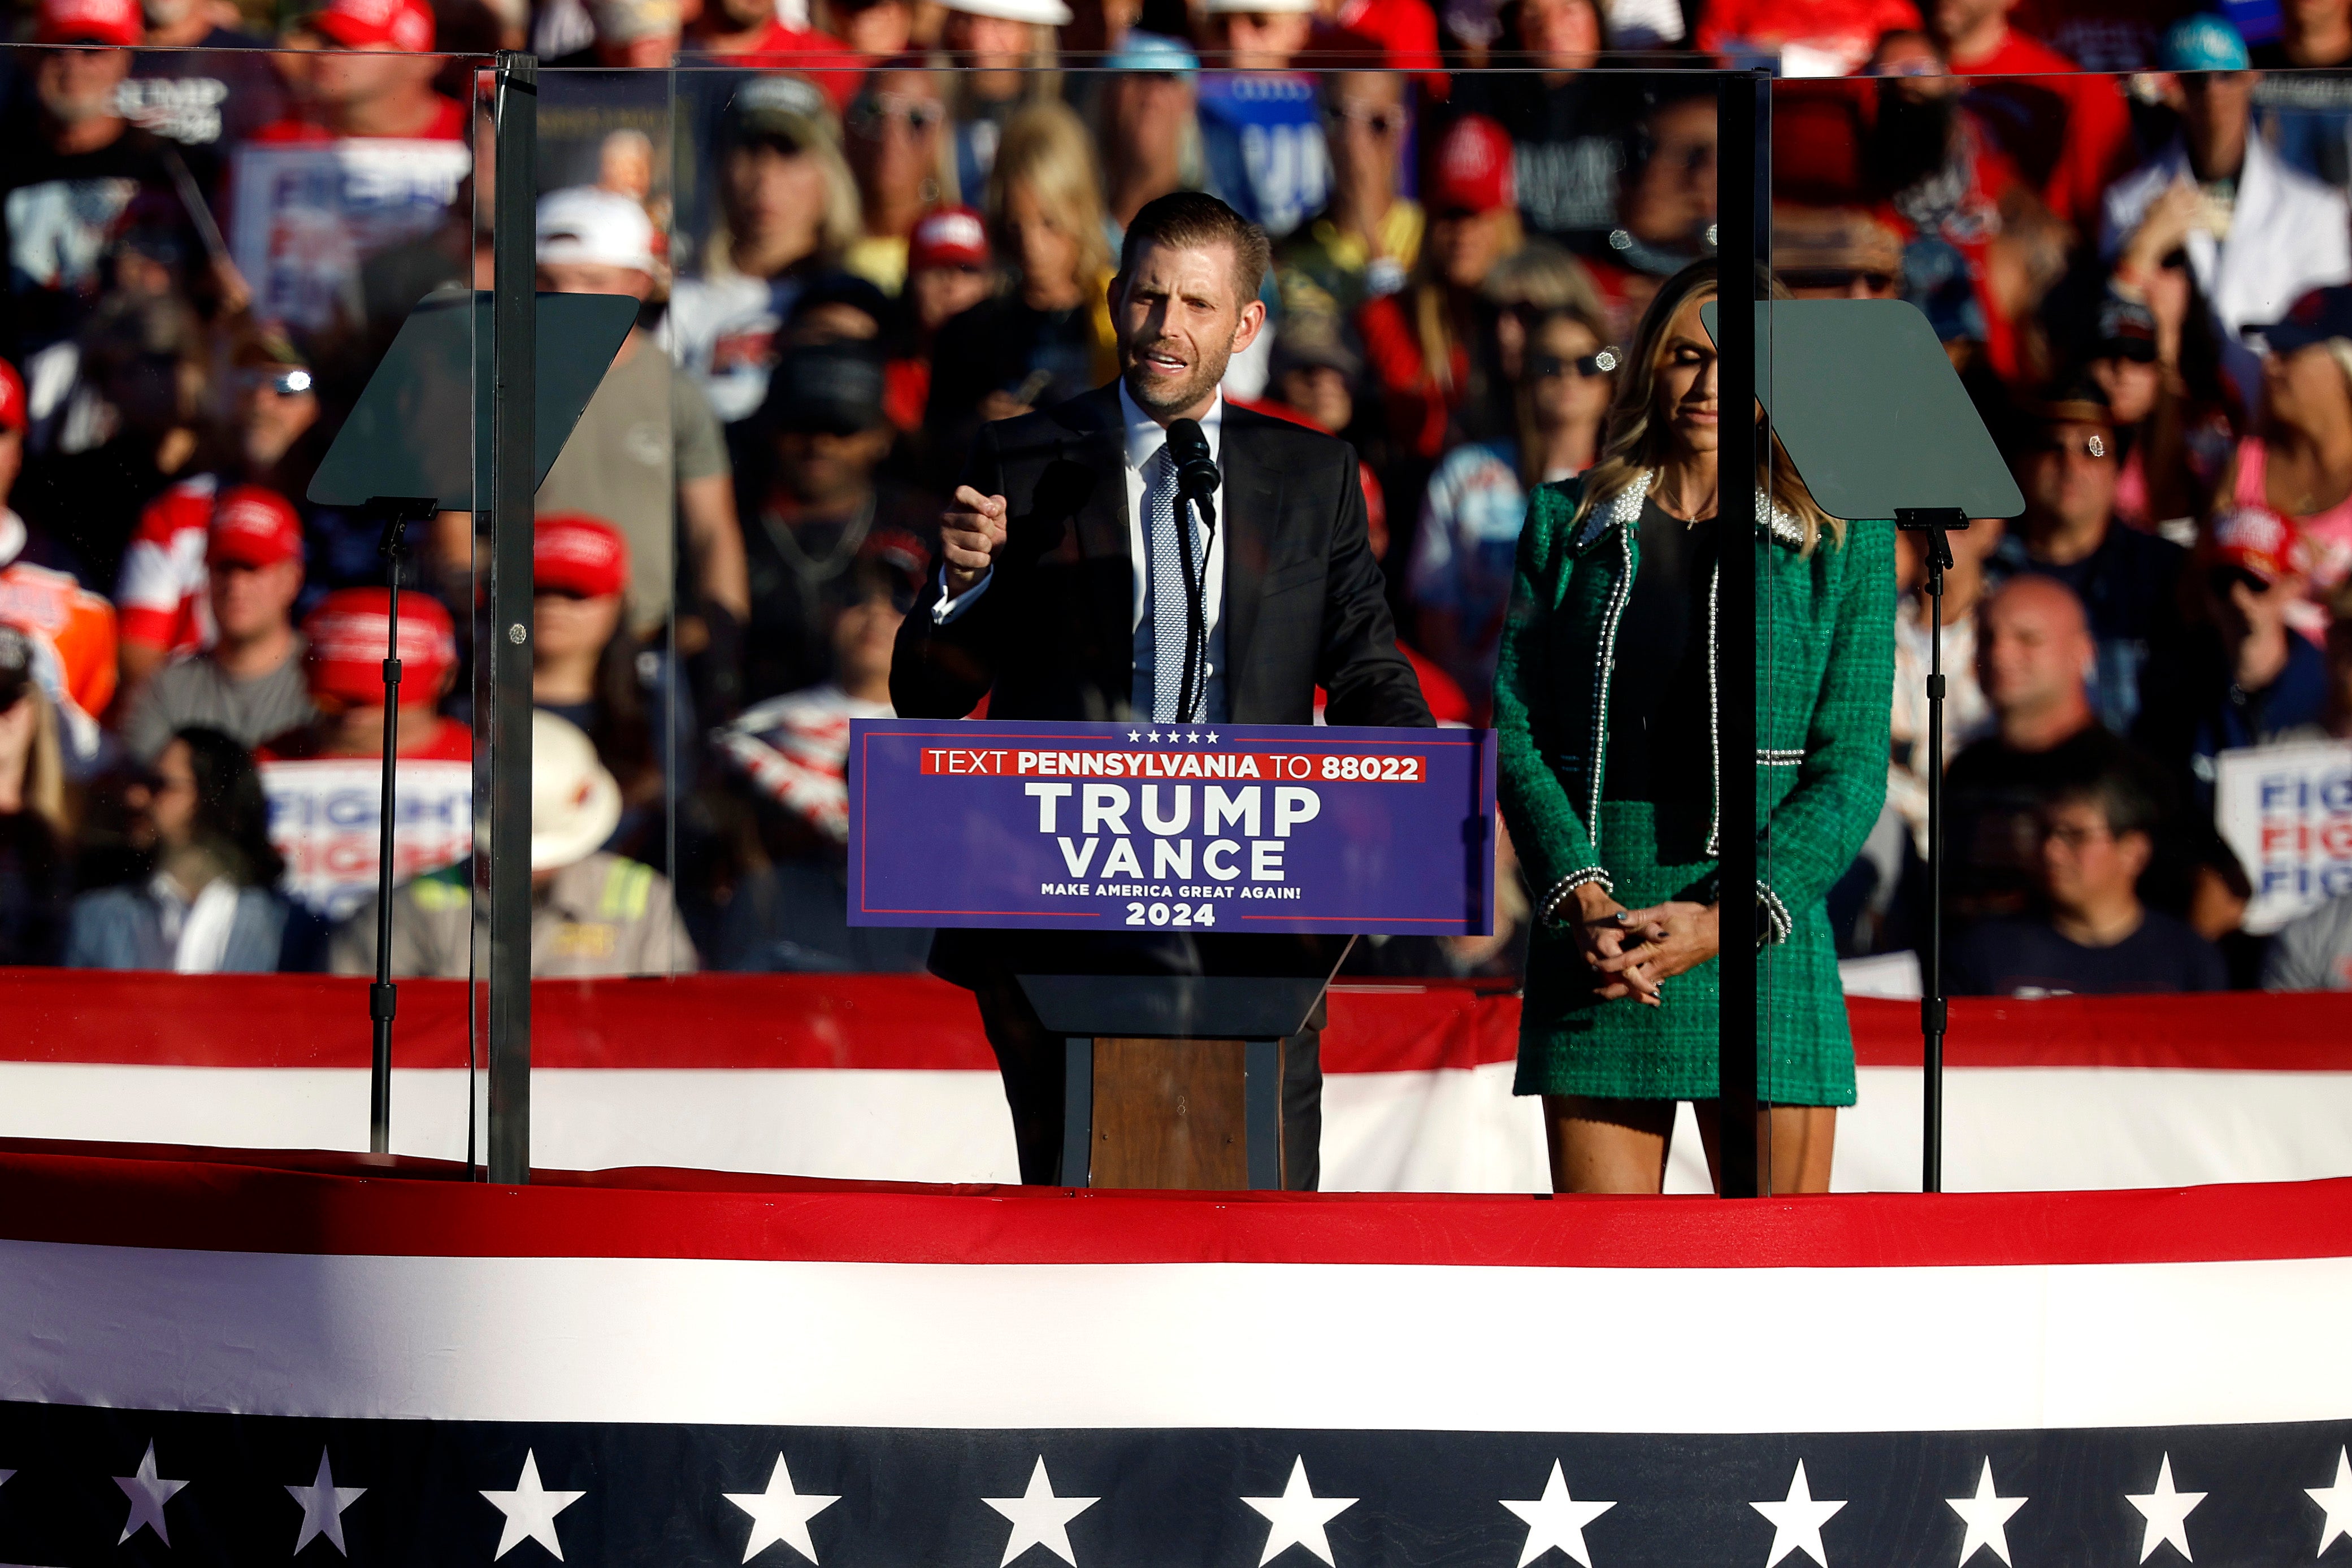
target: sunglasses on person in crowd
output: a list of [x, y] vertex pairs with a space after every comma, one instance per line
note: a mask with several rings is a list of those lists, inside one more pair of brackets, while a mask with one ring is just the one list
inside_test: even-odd
[[1531, 357], [1529, 366], [1532, 378], [1541, 380], [1562, 376], [1570, 376], [1580, 379], [1591, 379], [1607, 375], [1618, 368], [1621, 359], [1615, 348], [1605, 348], [1592, 354], [1571, 359], [1540, 353]]
[[2153, 340], [2142, 337], [2125, 337], [2104, 340], [2098, 346], [2099, 357], [2122, 359], [2143, 364], [2154, 363], [2158, 357], [2158, 349]]
[[1351, 124], [1360, 126], [1375, 136], [1385, 138], [1402, 134], [1409, 122], [1407, 115], [1402, 108], [1360, 109], [1343, 105], [1333, 105], [1326, 110], [1326, 119], [1336, 128]]
[[1780, 278], [1792, 290], [1811, 289], [1849, 293], [1858, 280], [1874, 293], [1884, 294], [1893, 290], [1896, 282], [1895, 275], [1880, 269], [1836, 267], [1780, 268]]
[[2226, 601], [2231, 599], [2234, 590], [2242, 586], [2256, 596], [2265, 595], [2274, 585], [2243, 566], [2225, 566], [2210, 569], [2206, 578], [2208, 587], [2216, 599]]
[[912, 99], [887, 94], [858, 101], [849, 116], [851, 128], [861, 135], [875, 136], [895, 120], [916, 133], [927, 132], [942, 122], [946, 112], [940, 104], [928, 99]]

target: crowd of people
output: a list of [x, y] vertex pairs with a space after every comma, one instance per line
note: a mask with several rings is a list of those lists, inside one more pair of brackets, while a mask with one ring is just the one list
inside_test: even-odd
[[[527, 47], [551, 64], [535, 240], [541, 289], [635, 296], [641, 317], [539, 496], [535, 556], [534, 965], [541, 974], [919, 968], [926, 934], [848, 926], [843, 900], [847, 724], [888, 714], [893, 637], [940, 560], [940, 517], [979, 427], [1107, 384], [1116, 366], [1106, 287], [1136, 213], [1171, 191], [1210, 190], [1272, 236], [1267, 330], [1229, 369], [1224, 396], [1350, 442], [1404, 649], [1441, 723], [1489, 723], [1529, 497], [1601, 461], [1634, 328], [1663, 284], [1714, 248], [1719, 162], [1715, 67], [1772, 64], [1772, 273], [1793, 298], [1906, 298], [1923, 310], [2014, 470], [2027, 511], [1955, 534], [1941, 628], [1951, 686], [1943, 756], [1927, 755], [1927, 611], [1916, 535], [1899, 538], [1888, 806], [1829, 902], [1842, 957], [1904, 954], [1924, 938], [1927, 777], [1946, 777], [1954, 990], [2004, 994], [2352, 985], [2352, 903], [2335, 886], [2277, 935], [2246, 930], [2257, 875], [2217, 824], [2234, 753], [2352, 738], [2352, 0], [2288, 0], [2271, 38], [2166, 0], [334, 0], [299, 16], [221, 0], [37, 0], [0, 74], [0, 965], [372, 970], [386, 573], [374, 520], [308, 500], [310, 478], [411, 305], [436, 288], [488, 283], [489, 152], [482, 53]], [[465, 973], [475, 519], [448, 512], [420, 536], [403, 601], [396, 970]], [[1533, 916], [1507, 839], [1496, 938], [1365, 940], [1349, 962], [1370, 974], [1520, 976]], [[625, 73], [675, 66], [676, 113], [633, 114]]]

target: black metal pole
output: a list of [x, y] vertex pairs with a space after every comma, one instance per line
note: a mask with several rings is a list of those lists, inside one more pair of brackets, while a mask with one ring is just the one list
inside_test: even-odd
[[373, 1025], [369, 1149], [376, 1155], [389, 1154], [393, 1026], [396, 1009], [396, 990], [391, 974], [391, 901], [394, 874], [398, 716], [402, 664], [398, 654], [400, 577], [405, 517], [396, 507], [386, 521], [380, 549], [389, 566], [387, 653], [381, 669], [385, 701], [382, 734], [382, 768], [379, 801], [379, 866], [377, 878], [375, 977], [369, 992], [369, 1015]]
[[1719, 1045], [1720, 1191], [1725, 1197], [1754, 1197], [1769, 1186], [1759, 1124], [1759, 1054], [1764, 1040], [1755, 919], [1758, 854], [1755, 771], [1757, 654], [1757, 575], [1753, 491], [1762, 436], [1756, 423], [1759, 354], [1753, 306], [1760, 261], [1769, 256], [1769, 79], [1760, 70], [1719, 78], [1718, 302], [1717, 308], [1719, 577], [1717, 595], [1717, 775], [1720, 957]]
[[530, 994], [532, 546], [536, 475], [534, 410], [536, 392], [535, 250], [537, 60], [527, 55], [501, 52], [497, 58], [492, 319], [489, 641], [475, 656], [492, 664], [490, 799], [488, 809], [488, 1179], [507, 1185], [526, 1182], [530, 1168]]
[[1942, 826], [1943, 720], [1947, 685], [1941, 664], [1941, 627], [1945, 570], [1953, 564], [1947, 529], [1968, 527], [1968, 518], [1955, 508], [1899, 509], [1897, 528], [1924, 533], [1926, 550], [1925, 585], [1929, 622], [1930, 667], [1926, 685], [1928, 710], [1927, 769], [1928, 806], [1928, 936], [1922, 964], [1923, 1106], [1923, 1192], [1941, 1192], [1943, 1062], [1948, 1011], [1941, 973], [1943, 845]]

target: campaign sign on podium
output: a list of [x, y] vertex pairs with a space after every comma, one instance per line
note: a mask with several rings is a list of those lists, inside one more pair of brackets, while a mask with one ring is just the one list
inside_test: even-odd
[[1489, 730], [889, 719], [853, 721], [846, 770], [850, 814], [848, 923], [856, 925], [957, 926], [1101, 932], [1125, 929], [1484, 936], [1492, 932], [1496, 745]]

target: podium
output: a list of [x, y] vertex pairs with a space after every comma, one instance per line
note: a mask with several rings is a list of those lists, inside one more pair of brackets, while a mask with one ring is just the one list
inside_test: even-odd
[[1486, 936], [1494, 925], [1496, 738], [1490, 730], [1005, 719], [853, 719], [848, 750], [847, 924], [933, 927], [932, 972], [971, 988], [1017, 987], [1044, 1038], [1022, 1019], [1022, 1083], [1049, 1096], [1053, 1040], [1064, 1041], [1064, 1137], [1055, 1151], [1048, 1106], [1024, 1113], [1027, 1179], [1076, 1186], [1235, 1190], [1285, 1186], [1283, 1121], [1284, 1043], [1306, 1029], [1356, 935]]
[[1282, 1093], [1285, 1041], [1306, 1028], [1353, 938], [1334, 941], [1318, 972], [1277, 976], [1153, 975], [1016, 975], [1015, 979], [1047, 1031], [1065, 1037], [1066, 1087], [1060, 1185], [1112, 1188], [1279, 1190], [1283, 1186]]

